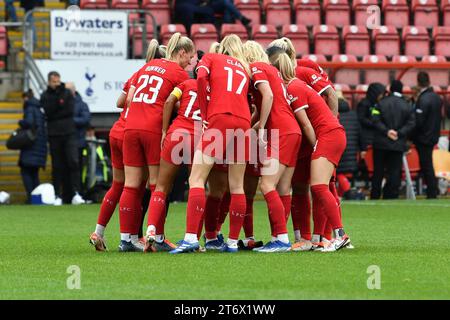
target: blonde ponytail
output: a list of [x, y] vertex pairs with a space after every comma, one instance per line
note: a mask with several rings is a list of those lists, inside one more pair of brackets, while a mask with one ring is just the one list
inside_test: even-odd
[[269, 59], [262, 46], [258, 43], [254, 41], [246, 41], [243, 46], [243, 50], [246, 61], [250, 64], [256, 62], [262, 62], [270, 64]]
[[148, 62], [153, 59], [157, 58], [161, 58], [165, 57], [165, 46], [160, 46], [157, 40], [155, 39], [153, 39], [149, 42], [146, 55], [146, 62]]
[[250, 69], [246, 59], [243, 52], [242, 44], [241, 40], [238, 36], [234, 34], [230, 34], [223, 38], [218, 49], [217, 53], [227, 55], [232, 57], [238, 60], [242, 65], [248, 74], [250, 75]]
[[284, 38], [277, 39], [273, 41], [269, 44], [267, 48], [277, 47], [283, 49], [289, 57], [294, 65], [295, 66], [297, 65], [296, 58], [296, 53], [295, 48], [293, 44], [289, 38], [283, 37]]
[[169, 41], [167, 46], [166, 57], [169, 60], [175, 60], [175, 56], [180, 50], [184, 50], [187, 54], [188, 53], [194, 52], [195, 48], [193, 43], [192, 40], [185, 36], [182, 36], [181, 33], [177, 32], [178, 33], [173, 34]]
[[282, 77], [284, 81], [288, 82], [296, 78], [295, 69], [295, 68], [288, 54], [285, 53], [280, 51], [278, 54], [273, 55], [270, 59], [272, 61], [272, 65], [273, 65], [279, 70]]
[[219, 49], [220, 43], [216, 42], [213, 42], [210, 47], [209, 49], [209, 53], [217, 53]]

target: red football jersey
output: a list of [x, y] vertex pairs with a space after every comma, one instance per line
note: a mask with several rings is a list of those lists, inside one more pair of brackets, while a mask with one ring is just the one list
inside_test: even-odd
[[180, 67], [177, 63], [164, 59], [153, 59], [138, 71], [132, 85], [136, 88], [126, 118], [126, 124], [125, 131], [130, 129], [150, 131], [154, 133], [161, 134], [162, 128], [162, 117], [164, 104], [174, 87], [189, 78], [187, 72]]
[[173, 91], [172, 94], [176, 96], [180, 102], [180, 107], [179, 107], [177, 116], [170, 126], [168, 132], [168, 134], [179, 128], [188, 130], [192, 133], [194, 133], [194, 121], [201, 121], [200, 109], [197, 98], [197, 81], [194, 79], [189, 79], [176, 86]]
[[[122, 140], [125, 128], [126, 121], [125, 120], [126, 115], [128, 107], [127, 106], [125, 101], [124, 107], [121, 113], [120, 114], [119, 118], [114, 124], [110, 131], [110, 136]], [[136, 73], [134, 73], [127, 81], [124, 85], [122, 92], [125, 96], [127, 96], [132, 83], [134, 80], [135, 75], [136, 77]]]
[[314, 90], [320, 94], [321, 94], [327, 89], [332, 86], [331, 82], [318, 72], [315, 70], [307, 67], [297, 66], [296, 70], [296, 77], [304, 82], [314, 89]]
[[314, 70], [323, 76], [326, 81], [329, 81], [329, 79], [328, 75], [320, 65], [314, 61], [310, 59], [306, 58], [302, 58], [296, 61], [298, 66], [310, 68]]
[[304, 109], [312, 125], [317, 136], [321, 134], [337, 128], [341, 128], [342, 127], [337, 118], [332, 113], [326, 103], [316, 91], [304, 82], [298, 79], [294, 79], [288, 84], [287, 88], [288, 96], [291, 102], [291, 107], [294, 113]]
[[205, 54], [199, 63], [197, 70], [204, 68], [210, 76], [208, 78], [210, 90], [210, 98], [208, 102], [206, 112], [206, 120], [210, 119], [213, 115], [226, 113], [246, 119], [250, 122], [250, 111], [247, 98], [250, 78], [242, 64], [236, 58], [221, 54]]
[[289, 101], [287, 97], [286, 89], [280, 74], [276, 68], [266, 63], [257, 62], [250, 65], [252, 73], [252, 80], [255, 92], [254, 93], [255, 104], [259, 113], [261, 112], [262, 96], [256, 87], [258, 83], [265, 82], [269, 84], [273, 94], [273, 102], [271, 111], [266, 124], [266, 129], [279, 129], [279, 136], [295, 133], [301, 134], [301, 132], [297, 121], [289, 105]]

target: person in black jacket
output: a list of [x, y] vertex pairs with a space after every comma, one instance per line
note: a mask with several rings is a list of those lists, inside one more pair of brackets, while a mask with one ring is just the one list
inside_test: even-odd
[[[73, 118], [74, 108], [74, 98], [72, 94], [60, 80], [60, 76], [57, 72], [53, 71], [48, 74], [48, 87], [41, 97], [41, 105], [44, 109], [47, 121], [48, 136], [52, 161], [52, 178], [56, 196], [55, 205], [62, 205], [61, 191], [64, 178], [69, 178], [73, 194], [72, 204], [80, 204], [85, 202], [79, 194], [80, 188], [78, 149], [78, 141], [75, 123]], [[65, 169], [69, 170], [66, 173]]]
[[397, 199], [399, 195], [399, 191], [401, 183], [403, 153], [407, 150], [407, 139], [414, 130], [415, 122], [414, 114], [412, 106], [402, 96], [403, 84], [398, 80], [393, 80], [390, 87], [391, 94], [381, 100], [377, 107], [372, 110], [372, 119], [375, 130], [373, 144], [373, 155], [374, 171], [372, 179], [371, 199], [379, 199], [381, 195], [381, 187], [383, 178], [386, 170], [387, 174], [386, 179], [386, 183], [383, 190], [383, 199]]
[[357, 106], [357, 112], [359, 121], [361, 125], [363, 139], [365, 145], [371, 145], [373, 141], [374, 128], [372, 120], [371, 111], [382, 98], [384, 97], [386, 89], [384, 85], [380, 83], [371, 83], [367, 90], [366, 97], [359, 102]]
[[351, 197], [347, 194], [350, 190], [350, 184], [345, 175], [346, 174], [350, 173], [354, 175], [358, 172], [357, 154], [361, 152], [362, 157], [365, 155], [366, 147], [363, 141], [361, 133], [361, 127], [356, 112], [351, 110], [348, 103], [343, 98], [339, 98], [338, 102], [339, 120], [341, 124], [344, 128], [346, 133], [347, 145], [337, 168], [337, 180], [339, 184], [339, 195], [347, 199]]
[[47, 137], [45, 123], [45, 117], [41, 109], [39, 101], [33, 96], [33, 92], [30, 90], [22, 95], [24, 100], [24, 115], [23, 119], [19, 121], [19, 126], [24, 129], [31, 129], [35, 130], [36, 139], [31, 147], [20, 150], [19, 163], [21, 174], [24, 186], [27, 193], [27, 202], [31, 204], [31, 192], [40, 184], [39, 175], [39, 168], [45, 168], [47, 156]]
[[76, 90], [74, 83], [66, 83], [66, 88], [70, 90], [74, 97], [74, 119], [77, 131], [78, 139], [78, 146], [80, 155], [83, 148], [87, 147], [86, 138], [86, 132], [89, 127], [90, 122], [91, 118], [91, 114], [88, 106], [83, 100], [80, 94]]
[[416, 123], [414, 140], [419, 156], [421, 171], [427, 186], [427, 199], [437, 198], [437, 181], [434, 170], [432, 159], [432, 152], [440, 137], [441, 109], [443, 103], [440, 97], [435, 93], [430, 85], [429, 75], [425, 72], [419, 72], [417, 78], [419, 90], [419, 94], [416, 101], [415, 110]]

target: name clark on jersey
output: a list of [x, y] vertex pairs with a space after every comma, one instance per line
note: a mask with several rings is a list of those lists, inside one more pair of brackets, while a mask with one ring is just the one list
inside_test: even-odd
[[240, 62], [236, 61], [230, 60], [227, 59], [227, 63], [238, 67], [242, 69], [244, 69]]
[[150, 66], [148, 67], [147, 67], [145, 71], [152, 71], [156, 72], [160, 74], [164, 74], [166, 71], [167, 70], [158, 66]]

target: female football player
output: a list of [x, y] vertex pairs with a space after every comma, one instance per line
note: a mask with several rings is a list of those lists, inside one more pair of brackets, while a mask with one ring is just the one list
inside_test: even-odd
[[[242, 48], [242, 43], [239, 37], [235, 35], [229, 35], [222, 40], [217, 54], [212, 53], [204, 55], [198, 67], [198, 96], [202, 119], [207, 121], [208, 126], [202, 135], [199, 145], [194, 155], [194, 161], [189, 179], [190, 186], [187, 210], [187, 227], [184, 239], [177, 248], [170, 252], [174, 254], [198, 250], [199, 246], [197, 231], [199, 224], [205, 211], [206, 197], [204, 187], [209, 174], [215, 162], [221, 163], [225, 160], [228, 164], [228, 178], [231, 197], [230, 206], [230, 230], [228, 240], [222, 247], [222, 252], [238, 252], [237, 242], [244, 218], [246, 209], [246, 202], [243, 185], [244, 176], [248, 154], [248, 146], [245, 135], [250, 129], [250, 110], [248, 105], [247, 96], [250, 78], [248, 65], [243, 55]], [[209, 93], [210, 99], [206, 98]]]
[[133, 226], [139, 217], [140, 206], [141, 202], [139, 188], [143, 182], [147, 171], [150, 185], [155, 185], [159, 169], [162, 128], [163, 107], [166, 100], [175, 87], [190, 77], [184, 69], [189, 65], [195, 53], [193, 41], [179, 33], [175, 33], [168, 42], [166, 59], [153, 59], [137, 72], [132, 85], [136, 88], [131, 100], [126, 118], [123, 148], [125, 171], [125, 184], [120, 200], [120, 215], [121, 243], [119, 247], [121, 251], [133, 251], [140, 250], [130, 240], [130, 234], [133, 230]]
[[[329, 183], [335, 169], [345, 148], [346, 142], [345, 132], [338, 120], [316, 92], [302, 81], [296, 78], [294, 67], [288, 55], [283, 50], [279, 50], [271, 54], [270, 59], [273, 64], [280, 72], [287, 86], [287, 90], [288, 94], [291, 98], [291, 106], [295, 112], [305, 110], [313, 128], [316, 136], [316, 141], [311, 158], [311, 190], [313, 198], [313, 205], [319, 209], [314, 211], [314, 233], [312, 237], [312, 242], [317, 244], [316, 246], [318, 250], [328, 252], [338, 250], [346, 246], [350, 243], [350, 239], [345, 233], [343, 227], [338, 205], [329, 187]], [[333, 242], [321, 241], [324, 234], [327, 220], [332, 227], [335, 239]]]
[[[111, 129], [109, 136], [113, 174], [113, 179], [112, 186], [105, 195], [101, 206], [95, 231], [90, 235], [90, 243], [94, 245], [97, 251], [106, 251], [106, 244], [104, 238], [104, 231], [113, 213], [120, 198], [123, 188], [125, 178], [123, 160], [122, 148], [125, 123], [125, 117], [128, 107], [127, 97], [128, 93], [133, 94], [131, 84], [133, 81], [134, 74], [125, 84], [122, 92], [117, 101], [117, 107], [123, 109], [118, 120], [114, 124]], [[160, 58], [165, 56], [165, 48], [159, 45], [158, 41], [153, 39], [149, 43], [146, 56], [146, 63], [155, 58]], [[134, 230], [132, 239], [135, 244], [138, 241], [134, 238], [137, 233]]]

